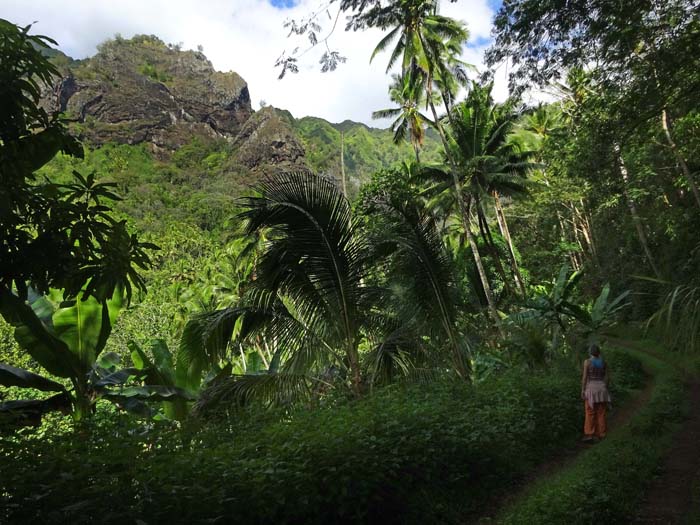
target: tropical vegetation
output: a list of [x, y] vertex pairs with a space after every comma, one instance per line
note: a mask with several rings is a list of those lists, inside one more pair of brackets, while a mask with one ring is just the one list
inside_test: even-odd
[[[296, 133], [305, 151], [305, 169], [237, 167], [231, 140], [196, 136], [173, 152], [142, 144], [80, 142], [86, 123], [46, 108], [42, 96], [61, 76], [66, 57], [55, 51], [56, 41], [0, 19], [0, 522], [150, 522], [339, 523], [461, 523], [487, 519], [500, 523], [621, 523], [636, 513], [650, 482], [689, 412], [684, 381], [697, 382], [700, 332], [698, 148], [700, 28], [696, 0], [642, 3], [506, 1], [498, 9], [485, 72], [462, 61], [468, 24], [440, 14], [439, 0], [341, 1], [329, 4], [349, 16], [348, 29], [385, 31], [370, 60], [386, 59], [391, 108], [368, 108], [375, 118], [391, 119], [389, 131], [265, 110]], [[578, 384], [581, 363], [590, 344], [599, 344], [612, 371], [615, 402], [631, 407], [628, 421], [605, 442], [519, 493], [538, 465], [575, 447], [582, 415]], [[506, 60], [514, 64], [509, 98], [495, 100], [493, 70]], [[133, 72], [165, 87], [178, 79], [148, 60]], [[115, 54], [121, 46], [163, 47], [162, 40], [144, 35], [108, 44]], [[291, 29], [295, 35], [319, 33], [314, 17]], [[550, 102], [527, 104], [532, 90], [547, 90]], [[325, 70], [343, 66], [338, 54], [321, 59]], [[296, 58], [286, 58], [283, 73], [297, 71]]]

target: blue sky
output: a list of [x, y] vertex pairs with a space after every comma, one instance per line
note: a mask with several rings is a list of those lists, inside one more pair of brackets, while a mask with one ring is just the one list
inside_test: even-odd
[[[294, 116], [317, 116], [336, 122], [349, 119], [383, 127], [387, 122], [372, 121], [371, 112], [391, 105], [386, 92], [391, 77], [385, 72], [386, 56], [379, 55], [370, 65], [369, 59], [376, 43], [384, 36], [380, 31], [344, 32], [342, 19], [328, 43], [332, 49], [338, 49], [349, 60], [334, 73], [320, 74], [318, 63], [322, 49], [309, 50], [299, 60], [300, 73], [278, 80], [274, 63], [282, 52], [290, 53], [297, 46], [303, 53], [309, 46], [307, 38], [289, 39], [283, 25], [288, 18], [301, 18], [318, 9], [323, 0], [118, 0], [0, 0], [0, 17], [24, 25], [36, 21], [35, 31], [52, 37], [59, 42], [59, 48], [76, 59], [93, 55], [100, 43], [118, 33], [127, 38], [137, 34], [155, 34], [168, 43], [181, 43], [184, 49], [195, 49], [202, 44], [205, 54], [219, 71], [237, 71], [248, 82], [253, 106], [257, 110], [261, 101], [291, 111]], [[472, 37], [464, 52], [463, 59], [481, 68], [484, 49], [489, 45], [492, 19], [501, 0], [459, 0], [453, 3], [443, 0], [440, 13], [465, 21]], [[496, 77], [495, 95], [502, 100], [507, 95], [506, 68], [501, 68]]]
[[294, 0], [269, 0], [271, 5], [280, 9], [287, 9], [292, 8], [298, 3]]

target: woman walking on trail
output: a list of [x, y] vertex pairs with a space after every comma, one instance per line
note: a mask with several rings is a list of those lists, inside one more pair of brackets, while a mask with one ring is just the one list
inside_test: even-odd
[[584, 402], [585, 407], [584, 442], [591, 442], [602, 439], [606, 436], [606, 411], [611, 399], [608, 390], [609, 374], [607, 365], [600, 355], [600, 349], [597, 344], [592, 344], [589, 349], [590, 357], [583, 362], [583, 369], [581, 391], [581, 397]]

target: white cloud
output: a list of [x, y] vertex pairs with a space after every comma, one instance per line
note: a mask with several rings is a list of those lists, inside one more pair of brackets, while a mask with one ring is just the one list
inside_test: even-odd
[[[22, 25], [37, 21], [33, 31], [55, 38], [62, 50], [77, 59], [94, 54], [99, 43], [119, 33], [126, 38], [138, 33], [155, 34], [168, 43], [182, 42], [185, 49], [194, 49], [199, 45], [204, 45], [204, 52], [218, 70], [235, 70], [248, 82], [254, 109], [261, 99], [272, 105], [290, 110], [296, 117], [311, 115], [337, 122], [348, 119], [379, 125], [371, 120], [371, 111], [390, 105], [386, 92], [390, 78], [384, 72], [387, 56], [378, 56], [371, 65], [368, 58], [382, 35], [379, 31], [345, 32], [343, 19], [339, 22], [330, 44], [349, 59], [333, 73], [321, 74], [318, 66], [319, 50], [312, 50], [301, 59], [301, 73], [277, 80], [278, 71], [272, 65], [283, 50], [290, 51], [297, 44], [288, 38], [282, 24], [287, 17], [300, 18], [317, 9], [321, 0], [301, 0], [294, 8], [277, 9], [265, 0], [0, 0], [0, 17]], [[482, 44], [490, 35], [493, 12], [487, 0], [460, 0], [455, 3], [443, 2], [442, 13], [467, 22], [470, 31], [472, 44]], [[484, 46], [465, 48], [465, 59], [481, 67]], [[497, 75], [495, 93], [498, 100], [507, 97], [506, 78], [503, 69]]]

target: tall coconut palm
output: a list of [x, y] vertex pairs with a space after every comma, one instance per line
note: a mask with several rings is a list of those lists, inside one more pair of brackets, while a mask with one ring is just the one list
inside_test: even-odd
[[[451, 113], [449, 133], [451, 153], [459, 167], [459, 177], [464, 189], [464, 197], [473, 205], [486, 243], [493, 245], [486, 212], [486, 204], [492, 197], [499, 227], [509, 247], [509, 262], [518, 288], [525, 294], [524, 284], [518, 267], [514, 248], [509, 233], [506, 219], [500, 200], [502, 194], [513, 196], [526, 193], [526, 175], [538, 165], [532, 161], [533, 153], [522, 149], [518, 143], [509, 138], [521, 114], [520, 110], [510, 102], [495, 104], [491, 96], [492, 84], [480, 85], [473, 82], [467, 99], [454, 107]], [[435, 168], [429, 175], [440, 183], [431, 190], [435, 195], [447, 191], [450, 184], [450, 175]]]
[[387, 72], [401, 59], [402, 74], [410, 73], [416, 81], [423, 80], [427, 103], [432, 113], [434, 123], [442, 142], [451, 168], [454, 190], [459, 208], [465, 235], [470, 245], [492, 318], [497, 324], [500, 319], [477, 244], [471, 230], [471, 212], [467, 203], [462, 198], [462, 186], [457, 173], [457, 165], [451, 155], [448, 139], [434, 103], [434, 84], [438, 84], [443, 101], [447, 102], [451, 97], [446, 90], [454, 84], [448, 81], [448, 73], [452, 70], [447, 58], [457, 56], [468, 39], [468, 31], [463, 24], [451, 18], [437, 14], [438, 0], [400, 0], [385, 7], [377, 7], [372, 9], [363, 16], [367, 26], [391, 30], [378, 44], [371, 58], [388, 49], [392, 42], [396, 41], [387, 66]]
[[420, 162], [420, 149], [423, 144], [425, 136], [425, 125], [433, 125], [432, 121], [420, 111], [420, 107], [424, 105], [425, 97], [421, 84], [408, 76], [394, 75], [392, 84], [389, 90], [389, 95], [392, 102], [396, 103], [398, 107], [379, 110], [372, 113], [372, 119], [395, 118], [390, 128], [394, 131], [393, 142], [398, 145], [408, 138], [414, 150], [417, 162]]
[[[245, 221], [245, 234], [256, 235], [264, 231], [268, 237], [258, 256], [253, 287], [238, 305], [198, 316], [186, 326], [181, 352], [201, 355], [201, 362], [220, 359], [227, 353], [232, 338], [244, 343], [263, 333], [278, 340], [277, 349], [265, 374], [252, 376], [237, 376], [217, 387], [217, 392], [245, 398], [255, 390], [272, 391], [277, 386], [291, 395], [306, 392], [315, 385], [341, 380], [359, 397], [379, 374], [377, 366], [386, 370], [387, 361], [396, 369], [409, 370], [423, 335], [432, 334], [448, 348], [457, 374], [466, 379], [470, 376], [463, 339], [456, 332], [456, 310], [452, 297], [455, 288], [450, 278], [449, 257], [445, 256], [434, 221], [425, 213], [389, 203], [384, 218], [391, 233], [384, 239], [370, 239], [359, 221], [352, 221], [350, 204], [332, 181], [307, 173], [290, 173], [266, 179], [258, 187], [259, 195], [245, 199], [241, 216]], [[377, 284], [376, 269], [392, 273], [394, 287]], [[398, 289], [405, 305], [395, 299]], [[190, 362], [200, 362], [191, 355]]]

